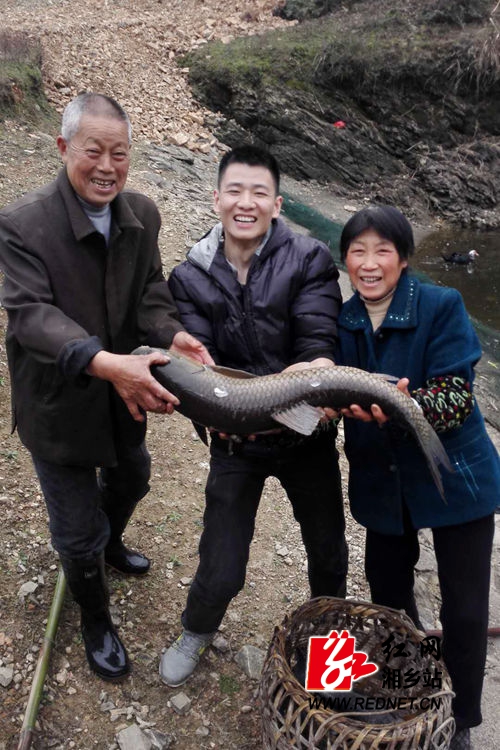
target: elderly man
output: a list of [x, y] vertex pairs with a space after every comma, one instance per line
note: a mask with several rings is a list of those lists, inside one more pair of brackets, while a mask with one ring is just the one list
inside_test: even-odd
[[4, 276], [2, 301], [8, 313], [7, 349], [12, 385], [13, 424], [31, 454], [48, 509], [52, 542], [60, 557], [70, 589], [81, 610], [82, 634], [90, 667], [104, 679], [123, 677], [130, 669], [127, 653], [110, 620], [104, 562], [123, 573], [141, 575], [148, 571], [149, 559], [123, 545], [122, 534], [138, 502], [149, 491], [150, 457], [145, 445], [145, 412], [171, 413], [178, 400], [152, 377], [149, 366], [167, 361], [159, 352], [145, 357], [128, 354], [141, 343], [171, 348], [206, 363], [213, 362], [205, 347], [183, 329], [163, 275], [157, 241], [161, 218], [153, 202], [143, 195], [124, 189], [129, 167], [131, 127], [126, 113], [115, 100], [98, 94], [80, 94], [65, 109], [57, 145], [65, 166], [54, 181], [0, 211], [0, 261]]

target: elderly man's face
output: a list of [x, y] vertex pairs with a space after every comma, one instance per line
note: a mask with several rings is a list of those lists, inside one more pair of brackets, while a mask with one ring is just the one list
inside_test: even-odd
[[120, 119], [104, 116], [84, 115], [80, 122], [80, 129], [68, 143], [60, 135], [57, 140], [57, 145], [66, 166], [69, 180], [77, 194], [89, 204], [100, 207], [111, 202], [124, 186], [127, 178], [130, 160], [130, 151], [127, 124]]

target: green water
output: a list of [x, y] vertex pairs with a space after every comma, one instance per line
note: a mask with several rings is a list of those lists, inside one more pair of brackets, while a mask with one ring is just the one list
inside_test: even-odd
[[327, 244], [331, 251], [335, 261], [339, 267], [343, 267], [340, 261], [339, 242], [342, 229], [342, 225], [333, 222], [314, 209], [301, 203], [286, 193], [282, 193], [284, 199], [282, 211], [287, 218], [299, 225], [308, 229], [313, 236]]

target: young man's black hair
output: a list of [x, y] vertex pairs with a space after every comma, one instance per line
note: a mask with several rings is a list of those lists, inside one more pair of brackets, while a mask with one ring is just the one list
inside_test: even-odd
[[270, 171], [272, 175], [277, 196], [279, 192], [280, 182], [280, 171], [278, 163], [274, 156], [268, 151], [252, 144], [247, 144], [235, 148], [223, 156], [220, 162], [218, 172], [218, 188], [220, 186], [223, 175], [230, 164], [235, 163], [245, 164], [251, 166], [255, 166], [264, 167]]

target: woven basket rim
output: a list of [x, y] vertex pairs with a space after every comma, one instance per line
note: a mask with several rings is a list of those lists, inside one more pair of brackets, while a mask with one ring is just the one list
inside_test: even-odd
[[[387, 723], [369, 723], [363, 720], [363, 716], [380, 716], [391, 713], [393, 709], [337, 712], [331, 708], [311, 706], [311, 700], [321, 694], [308, 691], [294, 673], [289, 660], [290, 650], [298, 647], [289, 644], [293, 633], [299, 638], [305, 637], [303, 633], [294, 633], [305, 619], [314, 626], [314, 620], [339, 610], [361, 621], [367, 616], [380, 619], [383, 627], [394, 624], [394, 631], [404, 633], [416, 643], [426, 636], [425, 632], [418, 630], [411, 619], [401, 611], [359, 599], [343, 599], [332, 597], [318, 597], [307, 601], [285, 617], [281, 624], [275, 627], [264, 666], [259, 691], [263, 714], [263, 722], [270, 720], [274, 728], [273, 735], [280, 736], [285, 730], [284, 724], [291, 721], [296, 732], [304, 730], [311, 720], [316, 728], [320, 727], [323, 738], [331, 731], [343, 736], [361, 732], [367, 741], [385, 742], [391, 734], [406, 735], [413, 731], [420, 735], [436, 729], [435, 724], [438, 719], [442, 720], [437, 728], [451, 736], [453, 719], [451, 715], [451, 681], [442, 661], [436, 659], [433, 654], [427, 654], [425, 658], [437, 665], [444, 676], [440, 687], [424, 694], [429, 703], [429, 709], [413, 708], [413, 712]], [[431, 699], [442, 699], [440, 710], [430, 709]], [[274, 699], [266, 701], [265, 691], [268, 686]], [[286, 715], [278, 709], [286, 705]], [[418, 695], [418, 704], [423, 695]]]

